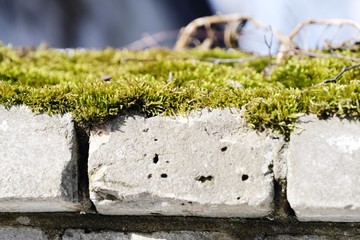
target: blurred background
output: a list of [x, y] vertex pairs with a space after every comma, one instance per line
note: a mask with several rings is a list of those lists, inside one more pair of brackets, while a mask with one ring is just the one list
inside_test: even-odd
[[[217, 13], [225, 14], [238, 13], [252, 16], [264, 23], [285, 33], [289, 33], [300, 21], [310, 18], [318, 19], [331, 18], [345, 18], [360, 21], [360, 0], [271, 0], [267, 1], [261, 0], [183, 0], [179, 1], [167, 0], [30, 0], [0, 0], [0, 41], [5, 44], [11, 44], [16, 47], [23, 46], [37, 46], [42, 43], [46, 43], [49, 47], [62, 48], [96, 48], [101, 49], [106, 47], [140, 49], [148, 47], [166, 46], [171, 48], [174, 44], [179, 30], [193, 19]], [[350, 27], [343, 27], [339, 31], [338, 27], [312, 26], [302, 31], [298, 38], [299, 43], [310, 47], [317, 47], [324, 40], [342, 41], [346, 39], [359, 39], [359, 31]], [[244, 50], [263, 53], [269, 51], [264, 41], [264, 36], [270, 38], [269, 34], [257, 30], [250, 25], [245, 27], [241, 34], [240, 45]], [[274, 43], [275, 50], [277, 45]]]

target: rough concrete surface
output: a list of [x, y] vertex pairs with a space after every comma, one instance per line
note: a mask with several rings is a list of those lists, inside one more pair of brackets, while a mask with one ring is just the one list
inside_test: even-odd
[[[330, 237], [323, 236], [309, 235], [296, 236], [288, 235], [278, 235], [274, 236], [270, 236], [265, 238], [265, 240], [331, 240], [335, 238]], [[337, 239], [342, 239], [340, 238], [336, 238]], [[345, 240], [345, 238], [343, 239]]]
[[33, 228], [22, 227], [18, 228], [14, 227], [0, 227], [0, 239], [5, 240], [44, 240], [48, 239], [46, 235], [41, 230]]
[[90, 196], [98, 211], [103, 214], [120, 215], [145, 215], [149, 214], [184, 215], [227, 217], [259, 217], [267, 215], [272, 209], [273, 187], [272, 161], [276, 158], [281, 145], [281, 141], [270, 136], [247, 128], [239, 110], [232, 109], [220, 110], [205, 110], [191, 113], [189, 117], [161, 117], [145, 118], [137, 115], [121, 117], [114, 121], [92, 132], [90, 138], [90, 151], [88, 168], [90, 184]]
[[0, 212], [37, 212], [60, 211], [74, 211], [78, 196], [77, 163], [77, 148], [74, 127], [70, 114], [50, 116], [45, 114], [35, 114], [27, 107], [12, 107], [10, 110], [0, 106], [0, 173]]
[[340, 222], [353, 221], [360, 221], [360, 125], [358, 121], [341, 120], [335, 117], [328, 120], [319, 120], [314, 116], [310, 116], [302, 117], [299, 122], [300, 133], [293, 133], [290, 138], [289, 147], [287, 151], [288, 172], [287, 179], [287, 194], [288, 200], [291, 206], [295, 211], [297, 218], [302, 221], [336, 221]]
[[67, 229], [62, 238], [64, 240], [103, 240], [107, 239], [128, 240], [230, 240], [234, 239], [228, 235], [220, 233], [212, 232], [198, 232], [186, 231], [164, 232], [157, 232], [150, 234], [130, 233], [114, 232], [110, 231], [96, 232], [85, 233], [83, 230], [79, 230]]

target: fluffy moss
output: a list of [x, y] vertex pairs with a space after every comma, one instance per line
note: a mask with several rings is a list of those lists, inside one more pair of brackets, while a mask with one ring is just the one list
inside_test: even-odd
[[[356, 68], [344, 74], [340, 81], [335, 84], [315, 85], [326, 79], [334, 77], [343, 67], [353, 65], [351, 61], [331, 58], [327, 59], [292, 56], [279, 65], [273, 67], [270, 75], [265, 71], [271, 60], [267, 57], [257, 57], [237, 51], [226, 51], [218, 49], [207, 51], [190, 50], [178, 52], [165, 49], [153, 49], [135, 52], [124, 50], [105, 49], [101, 51], [89, 50], [70, 50], [64, 51], [44, 48], [34, 49], [14, 49], [0, 45], [0, 104], [7, 106], [24, 104], [30, 106], [35, 112], [59, 113], [72, 112], [77, 123], [88, 127], [130, 110], [135, 110], [148, 116], [184, 113], [194, 109], [209, 107], [214, 108], [237, 107], [245, 107], [245, 115], [249, 125], [259, 129], [270, 128], [287, 135], [294, 127], [294, 123], [301, 114], [313, 113], [323, 117], [334, 115], [345, 117], [358, 118], [360, 113], [359, 99], [360, 95], [360, 68]], [[359, 53], [341, 52], [346, 55], [358, 57]], [[228, 61], [222, 62], [221, 59], [236, 59], [236, 61]], [[105, 81], [104, 76], [111, 77], [110, 81]]]

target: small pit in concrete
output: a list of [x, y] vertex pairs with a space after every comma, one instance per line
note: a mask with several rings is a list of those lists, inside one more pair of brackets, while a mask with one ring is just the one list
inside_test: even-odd
[[207, 181], [211, 181], [213, 178], [213, 176], [209, 175], [207, 176], [200, 176], [196, 177], [196, 181], [199, 181], [203, 183]]
[[227, 147], [225, 146], [221, 148], [221, 151], [224, 152], [227, 150]]
[[153, 158], [153, 163], [156, 164], [158, 163], [159, 159], [158, 154], [155, 153], [154, 157]]
[[241, 178], [243, 180], [241, 181], [246, 181], [249, 177], [247, 174], [243, 174]]

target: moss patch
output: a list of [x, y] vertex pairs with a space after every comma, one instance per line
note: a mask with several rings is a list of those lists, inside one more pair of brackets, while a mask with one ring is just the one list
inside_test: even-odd
[[[264, 73], [269, 61], [268, 57], [250, 59], [255, 56], [236, 51], [226, 51], [218, 49], [207, 51], [192, 50], [177, 52], [165, 49], [153, 49], [136, 52], [107, 49], [101, 51], [89, 50], [73, 50], [63, 51], [43, 48], [35, 49], [14, 49], [0, 45], [0, 104], [7, 106], [23, 104], [30, 106], [35, 112], [45, 112], [50, 114], [72, 112], [75, 120], [82, 125], [88, 127], [130, 110], [136, 110], [148, 116], [182, 114], [194, 109], [205, 108], [246, 107], [245, 117], [250, 125], [258, 129], [270, 128], [287, 135], [294, 127], [294, 123], [301, 114], [313, 113], [323, 117], [334, 115], [341, 117], [358, 118], [360, 113], [360, 69], [356, 68], [344, 74], [337, 84], [314, 85], [334, 76], [345, 66], [356, 64], [347, 60], [291, 56], [281, 64], [273, 68], [270, 75]], [[248, 59], [242, 62], [219, 63], [222, 59]], [[340, 52], [345, 55], [360, 57], [360, 52]]]

